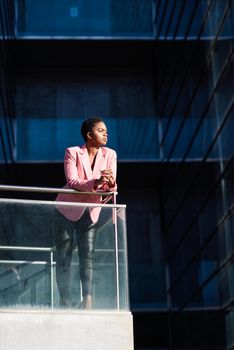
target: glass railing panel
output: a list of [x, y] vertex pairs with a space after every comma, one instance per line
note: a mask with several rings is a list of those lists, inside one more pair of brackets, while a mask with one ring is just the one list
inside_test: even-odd
[[[91, 309], [118, 310], [125, 310], [129, 309], [128, 290], [127, 263], [125, 205], [102, 204], [100, 206], [92, 204], [62, 203], [50, 201], [44, 201], [9, 199], [0, 198], [0, 205], [0, 292], [0, 307], [23, 308], [61, 308], [81, 309], [84, 295], [88, 293], [92, 296], [92, 304]], [[86, 227], [89, 223], [82, 219], [89, 210], [100, 210], [99, 218], [95, 225], [94, 242], [94, 255], [90, 254], [90, 249]], [[85, 211], [80, 220], [74, 222], [65, 218], [61, 211], [65, 210], [67, 212]], [[62, 294], [68, 298], [68, 303], [62, 303]]]

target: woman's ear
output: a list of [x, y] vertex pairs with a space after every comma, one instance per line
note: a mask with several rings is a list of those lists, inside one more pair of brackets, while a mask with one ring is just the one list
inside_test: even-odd
[[92, 139], [91, 134], [91, 132], [88, 132], [87, 135], [87, 139], [91, 140]]

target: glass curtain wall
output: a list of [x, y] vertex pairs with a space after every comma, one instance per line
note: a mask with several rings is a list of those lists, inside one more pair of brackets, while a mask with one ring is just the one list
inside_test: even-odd
[[17, 0], [18, 37], [50, 37], [57, 38], [61, 37], [98, 38], [103, 37], [107, 38], [130, 37], [152, 37], [152, 1], [130, 0], [63, 0], [58, 1], [54, 0], [49, 1], [31, 0]]
[[[164, 54], [158, 55], [158, 73], [157, 110], [160, 126], [160, 151], [164, 167], [164, 214], [163, 221], [167, 274], [167, 294], [168, 298], [170, 346], [213, 346], [212, 349], [225, 346], [226, 350], [233, 347], [233, 248], [233, 171], [234, 167], [233, 148], [234, 111], [233, 106], [234, 67], [233, 60], [233, 1], [156, 1], [155, 31], [157, 40], [163, 41]], [[209, 333], [213, 339], [208, 341]]]
[[15, 37], [15, 16], [14, 1], [9, 1], [3, 0], [0, 4], [0, 167], [1, 171], [0, 174], [0, 181], [4, 181], [8, 177], [12, 175], [9, 170], [7, 165], [13, 161], [14, 155], [15, 140], [14, 129], [15, 112], [14, 105], [15, 107], [14, 98], [15, 89], [9, 52], [11, 43]]
[[[14, 155], [16, 161], [47, 161], [52, 160], [61, 161], [66, 147], [71, 144], [82, 143], [82, 139], [77, 135], [82, 119], [99, 113], [105, 120], [110, 130], [110, 146], [118, 150], [119, 159], [135, 160], [154, 159], [158, 154], [157, 120], [155, 118], [152, 70], [131, 67], [131, 59], [136, 56], [124, 47], [115, 53], [120, 55], [113, 68], [111, 53], [110, 42], [120, 42], [120, 40], [153, 40], [152, 1], [132, 0], [77, 0], [61, 1], [17, 0], [16, 4], [17, 22], [17, 38], [26, 43], [34, 41], [40, 46], [43, 41], [61, 42], [62, 52], [59, 48], [57, 52], [51, 59], [50, 54], [42, 55], [46, 49], [42, 46], [41, 51], [35, 46], [35, 50], [29, 52], [30, 60], [26, 57], [18, 65], [23, 67], [17, 70], [16, 74], [17, 84], [16, 95], [17, 117], [17, 148]], [[66, 56], [66, 45], [64, 41], [68, 42], [74, 40], [69, 59]], [[85, 40], [89, 40], [89, 47], [94, 47], [93, 51], [89, 53], [80, 46]], [[88, 67], [86, 61], [79, 63], [86, 54], [94, 57]], [[145, 131], [149, 134], [151, 148], [144, 139]], [[100, 49], [95, 49], [94, 42], [104, 41]], [[121, 61], [130, 68], [125, 69], [119, 67]], [[137, 137], [139, 128], [142, 133]], [[68, 63], [64, 69], [64, 62]], [[37, 60], [37, 56], [42, 58]]]

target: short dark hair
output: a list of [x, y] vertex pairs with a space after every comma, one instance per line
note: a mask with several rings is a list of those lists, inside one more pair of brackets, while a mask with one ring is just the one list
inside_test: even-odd
[[81, 134], [86, 143], [87, 140], [87, 133], [92, 131], [92, 130], [96, 123], [103, 122], [103, 120], [101, 118], [97, 117], [91, 117], [93, 118], [89, 118], [84, 121], [83, 122], [81, 126]]

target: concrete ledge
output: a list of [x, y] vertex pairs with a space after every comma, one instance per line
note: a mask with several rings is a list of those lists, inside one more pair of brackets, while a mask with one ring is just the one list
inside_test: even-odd
[[0, 309], [0, 350], [95, 350], [133, 350], [133, 328], [132, 315], [130, 312], [114, 311], [91, 311], [87, 312], [83, 311], [48, 311], [6, 310]]

